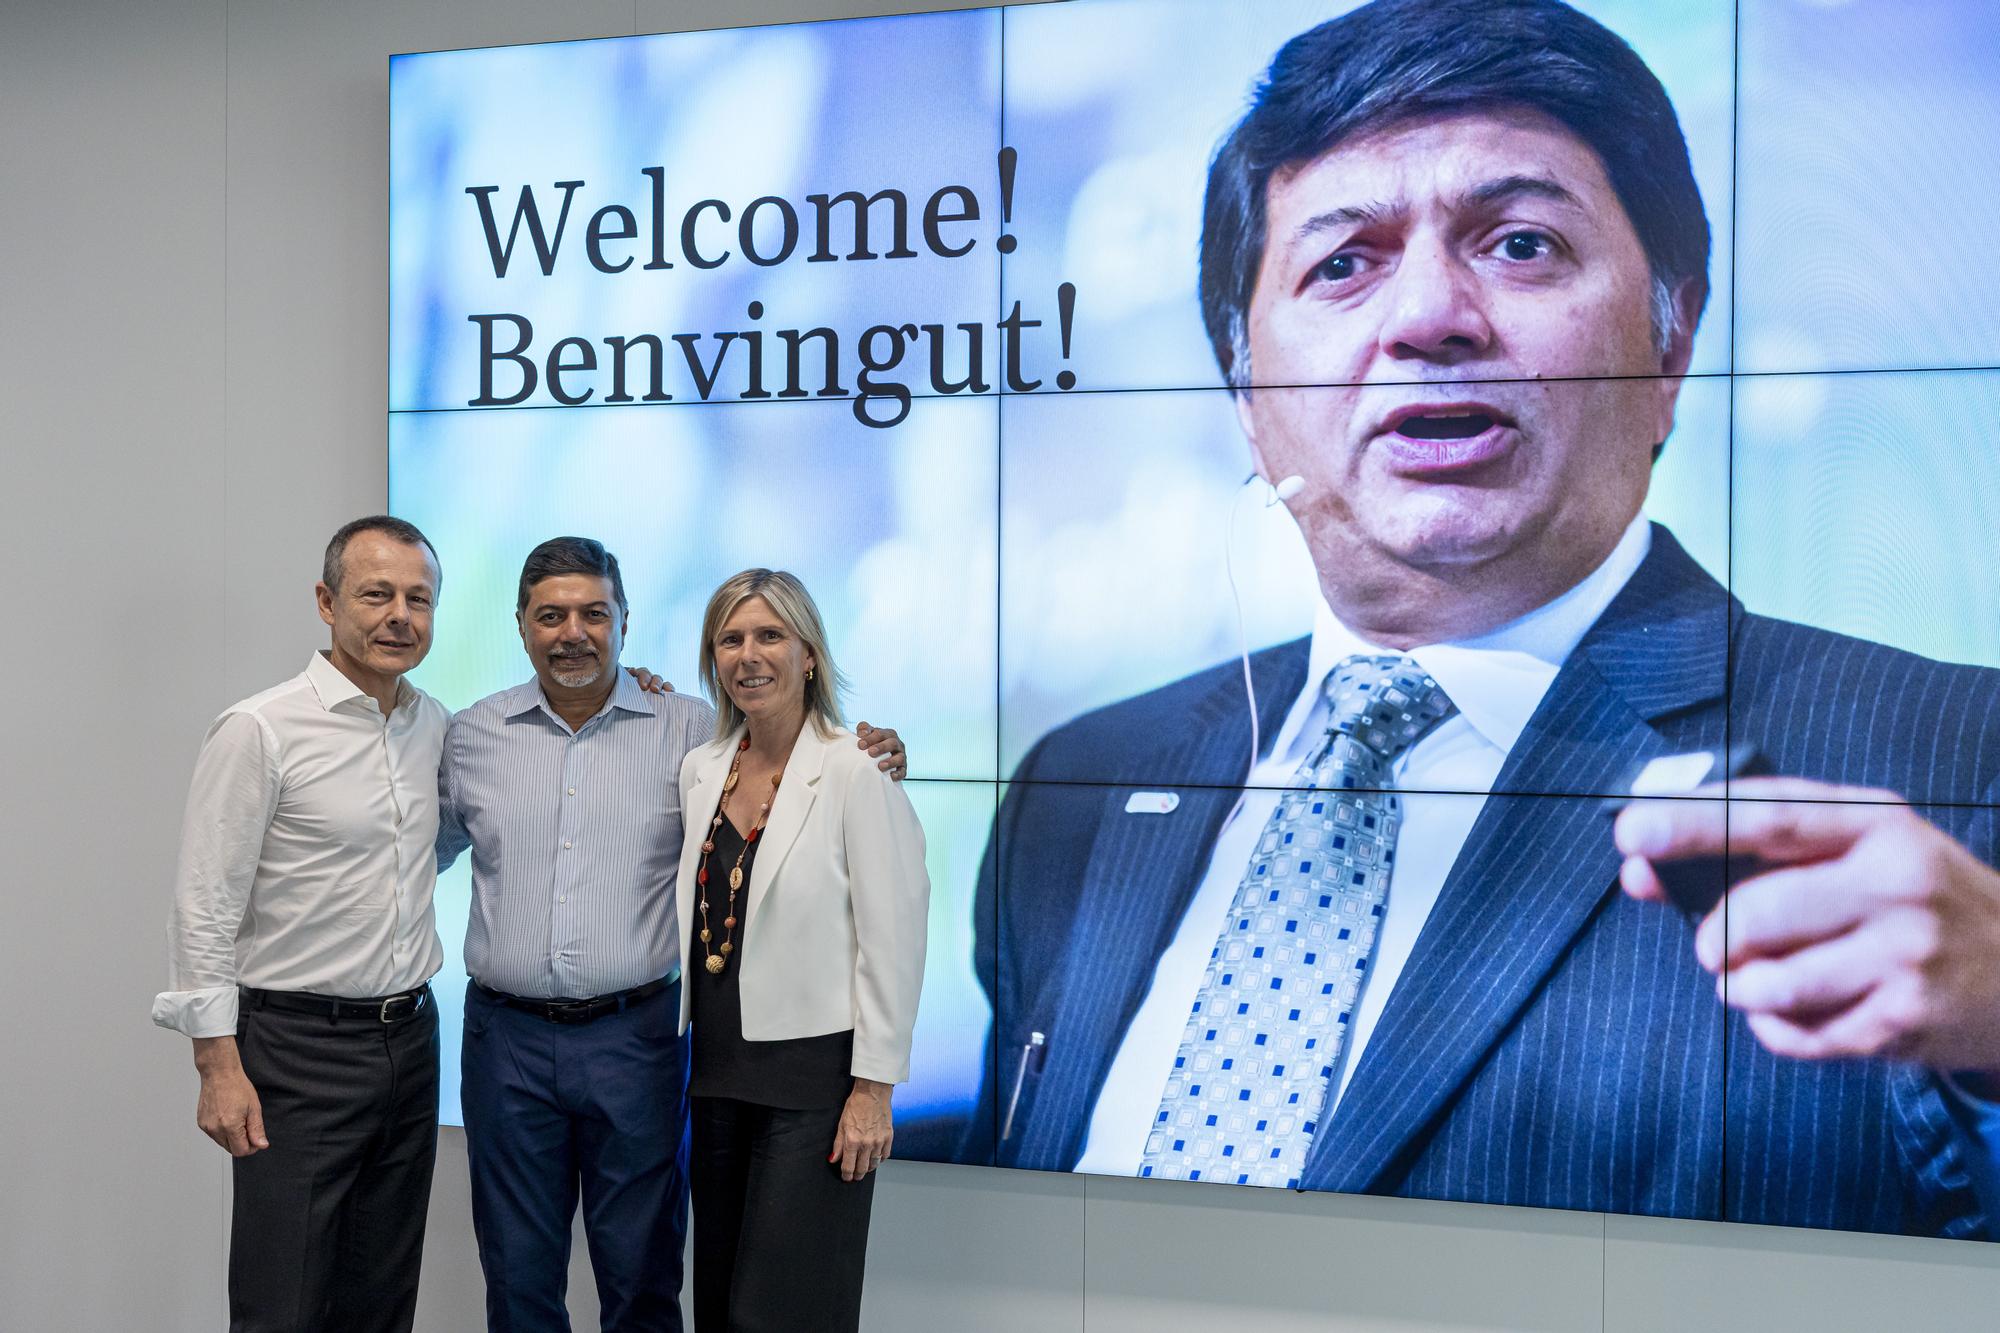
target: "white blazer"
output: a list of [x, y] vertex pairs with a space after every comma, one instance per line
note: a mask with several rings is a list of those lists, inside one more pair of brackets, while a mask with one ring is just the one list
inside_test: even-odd
[[[742, 1032], [747, 1040], [782, 1040], [854, 1030], [852, 1075], [891, 1084], [908, 1080], [911, 1043], [925, 961], [929, 891], [923, 831], [908, 797], [843, 728], [824, 740], [809, 721], [794, 744], [754, 859], [729, 967], [739, 967]], [[685, 831], [677, 888], [681, 950], [689, 980], [681, 989], [680, 1031], [689, 1026], [692, 973], [705, 965], [706, 949], [698, 940], [697, 873], [705, 841], [742, 731], [688, 752], [679, 775]], [[711, 865], [710, 915], [716, 948], [723, 938], [728, 868]]]

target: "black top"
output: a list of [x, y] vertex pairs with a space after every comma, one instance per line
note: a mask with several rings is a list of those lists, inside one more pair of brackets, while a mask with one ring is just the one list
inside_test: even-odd
[[[708, 925], [713, 937], [706, 945], [700, 939], [702, 924], [698, 909], [689, 937], [692, 945], [683, 973], [689, 979], [692, 1029], [690, 1095], [733, 1099], [783, 1109], [808, 1110], [842, 1105], [851, 1091], [852, 1030], [796, 1039], [751, 1042], [742, 1036], [739, 978], [748, 935], [747, 891], [761, 836], [743, 853], [743, 888], [736, 896], [737, 927], [731, 933], [722, 924], [729, 915], [729, 871], [746, 842], [726, 817], [713, 831], [714, 851], [708, 855]], [[707, 971], [707, 953], [719, 952], [724, 939], [733, 939], [734, 949], [720, 974]]]

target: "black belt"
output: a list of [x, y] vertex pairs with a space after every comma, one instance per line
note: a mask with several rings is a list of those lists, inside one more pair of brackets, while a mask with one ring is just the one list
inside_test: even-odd
[[300, 992], [288, 992], [244, 988], [242, 993], [252, 1008], [325, 1017], [331, 1020], [363, 1020], [389, 1024], [408, 1020], [423, 1012], [431, 1001], [430, 985], [426, 984], [413, 990], [378, 998], [350, 999]]
[[678, 979], [677, 973], [622, 991], [585, 999], [541, 999], [517, 996], [491, 989], [476, 981], [471, 984], [485, 997], [495, 1003], [539, 1017], [549, 1022], [568, 1025], [586, 1024], [600, 1017], [623, 1010], [633, 1004], [663, 992]]

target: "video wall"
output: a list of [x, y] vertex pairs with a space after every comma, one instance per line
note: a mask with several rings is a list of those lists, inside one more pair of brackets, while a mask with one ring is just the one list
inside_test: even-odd
[[[2000, 1226], [2000, 1017], [1982, 1007], [1977, 931], [1929, 931], [2000, 881], [2000, 318], [1989, 227], [2000, 171], [1976, 146], [2000, 140], [2000, 16], [1976, 0], [1373, 1], [1076, 0], [1071, 3], [403, 56], [391, 62], [390, 506], [432, 537], [445, 569], [435, 649], [414, 679], [454, 708], [532, 677], [512, 617], [521, 560], [547, 536], [595, 536], [619, 556], [631, 605], [625, 660], [694, 690], [700, 613], [716, 583], [749, 565], [793, 570], [815, 594], [852, 687], [846, 714], [902, 733], [934, 891], [911, 1082], [896, 1092], [899, 1156], [995, 1165], [1986, 1239]], [[1675, 855], [1628, 863], [1608, 807], [1650, 760], [1734, 748], [1777, 774], [1650, 789]], [[1672, 868], [1736, 887], [1706, 926], [1660, 897]], [[1412, 733], [1360, 756], [1350, 703], [1374, 688]], [[439, 880], [438, 918], [454, 978], [471, 889], [464, 862]], [[456, 994], [445, 986], [445, 1119], [456, 1123]]]

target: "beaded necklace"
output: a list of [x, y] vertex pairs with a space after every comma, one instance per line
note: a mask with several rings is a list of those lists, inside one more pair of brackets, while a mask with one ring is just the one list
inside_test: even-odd
[[721, 974], [733, 949], [733, 932], [738, 923], [735, 911], [737, 897], [743, 883], [743, 861], [765, 826], [782, 774], [774, 774], [771, 779], [772, 794], [763, 803], [728, 875], [729, 892], [724, 922], [725, 936], [718, 953], [708, 948], [712, 939], [707, 892], [709, 877], [709, 859], [714, 850], [714, 837], [722, 822], [728, 798], [738, 784], [742, 756], [751, 745], [747, 735], [741, 740], [724, 784], [709, 834], [702, 844], [702, 858], [697, 878], [702, 929], [698, 934], [704, 947], [706, 970], [712, 974]]

